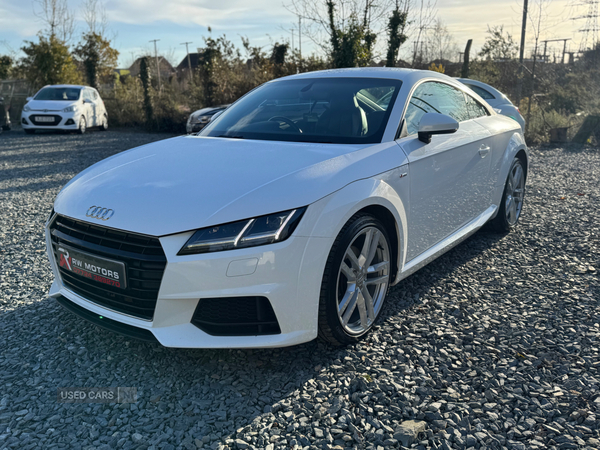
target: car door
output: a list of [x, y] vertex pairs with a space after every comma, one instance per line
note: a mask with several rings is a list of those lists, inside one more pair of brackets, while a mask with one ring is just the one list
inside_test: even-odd
[[92, 90], [92, 89], [87, 88], [89, 89], [86, 89], [88, 101], [89, 121], [89, 126], [97, 126], [96, 107], [96, 105], [94, 99], [94, 94]]
[[[487, 209], [493, 202], [492, 198], [497, 177], [494, 174], [494, 167], [497, 167], [502, 156], [504, 147], [498, 145], [498, 139], [494, 131], [493, 123], [496, 119], [490, 113], [487, 107], [466, 91], [464, 93], [470, 118], [483, 127], [490, 131], [490, 135], [495, 134], [485, 139], [479, 149], [480, 155], [486, 158], [489, 169], [488, 173], [477, 173], [476, 185], [481, 187], [484, 194], [483, 203], [483, 210]], [[484, 151], [487, 154], [483, 155]]]
[[82, 114], [84, 117], [86, 122], [86, 126], [88, 127], [92, 126], [93, 116], [92, 118], [91, 111], [91, 100], [88, 89], [83, 89], [82, 92], [82, 96], [83, 104], [82, 108], [83, 110]]
[[99, 126], [101, 123], [101, 108], [99, 96], [96, 90], [94, 89], [90, 89], [90, 93], [92, 101], [92, 106], [94, 121], [94, 126]]
[[[490, 150], [490, 132], [471, 118], [463, 92], [455, 87], [440, 81], [426, 81], [416, 88], [410, 98], [405, 110], [403, 130], [406, 136], [401, 138], [398, 143], [407, 155], [409, 162], [410, 194], [410, 213], [408, 224], [407, 262], [416, 257], [447, 237], [478, 216], [487, 208], [486, 201], [487, 186], [483, 184], [489, 175], [490, 165], [488, 154]], [[417, 137], [418, 125], [421, 117], [428, 112], [448, 114], [459, 122], [459, 129], [453, 134], [433, 135], [430, 143], [421, 142]]]

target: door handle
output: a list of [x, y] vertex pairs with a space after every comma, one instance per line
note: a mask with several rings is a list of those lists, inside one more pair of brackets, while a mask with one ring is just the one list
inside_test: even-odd
[[483, 143], [479, 149], [479, 153], [482, 158], [484, 158], [489, 154], [491, 150], [490, 147], [484, 144]]

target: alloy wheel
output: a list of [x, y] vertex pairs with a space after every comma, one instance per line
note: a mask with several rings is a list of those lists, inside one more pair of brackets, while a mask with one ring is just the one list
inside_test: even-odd
[[346, 332], [352, 335], [360, 335], [367, 331], [372, 325], [380, 312], [390, 279], [390, 253], [388, 244], [385, 237], [378, 228], [372, 226], [363, 229], [355, 236], [347, 248], [341, 263], [337, 279], [337, 311], [340, 322]]
[[511, 168], [508, 179], [505, 203], [505, 212], [507, 221], [512, 227], [516, 224], [519, 218], [522, 209], [524, 196], [525, 184], [524, 170], [519, 160]]

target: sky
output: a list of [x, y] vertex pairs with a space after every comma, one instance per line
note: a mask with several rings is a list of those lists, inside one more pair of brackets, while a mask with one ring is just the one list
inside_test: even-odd
[[[177, 63], [185, 57], [186, 51], [183, 42], [191, 41], [190, 52], [202, 46], [204, 37], [226, 35], [236, 46], [241, 47], [241, 37], [248, 37], [253, 46], [264, 46], [267, 50], [273, 42], [291, 41], [292, 35], [290, 29], [298, 27], [296, 17], [284, 7], [282, 0], [152, 0], [106, 0], [104, 4], [113, 45], [120, 53], [119, 66], [126, 69], [136, 57], [154, 51], [154, 44], [150, 40], [157, 39], [158, 52]], [[473, 38], [473, 49], [478, 50], [485, 41], [487, 26], [501, 26], [514, 37], [515, 41], [519, 42], [522, 16], [522, 0], [437, 0], [437, 17], [443, 21], [461, 51], [469, 38]], [[18, 58], [24, 40], [36, 40], [36, 34], [44, 26], [34, 13], [35, 0], [0, 0], [0, 54], [14, 53]], [[531, 10], [540, 1], [549, 3], [546, 9], [548, 26], [541, 34], [541, 39], [572, 38], [568, 43], [568, 49], [577, 51], [582, 36], [577, 30], [584, 27], [585, 22], [569, 19], [586, 13], [586, 7], [570, 6], [579, 0], [529, 0]], [[81, 34], [86, 24], [81, 19], [81, 1], [69, 0], [69, 6], [75, 14], [77, 27]], [[302, 41], [303, 54], [320, 51], [305, 35]], [[562, 43], [550, 43], [549, 54], [553, 50], [562, 51]], [[406, 55], [413, 47], [410, 40], [402, 46]], [[533, 50], [533, 41], [527, 40], [526, 54]], [[294, 44], [298, 46], [297, 31], [295, 31]], [[386, 40], [382, 35], [380, 43]], [[528, 25], [531, 32], [531, 21]]]

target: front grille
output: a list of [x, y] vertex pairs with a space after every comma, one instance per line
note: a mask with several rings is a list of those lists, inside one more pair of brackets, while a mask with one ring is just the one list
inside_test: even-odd
[[276, 316], [268, 299], [264, 297], [228, 297], [226, 298], [214, 298], [200, 299], [192, 319], [193, 324], [210, 335], [221, 336], [246, 336], [280, 334], [281, 332]]
[[124, 263], [127, 276], [127, 289], [122, 289], [95, 282], [77, 275], [58, 266], [65, 287], [88, 300], [110, 309], [147, 320], [152, 320], [154, 313], [160, 285], [166, 264], [166, 257], [158, 239], [154, 237], [125, 232], [94, 225], [57, 215], [50, 227], [55, 260], [59, 261], [58, 250], [59, 244], [67, 245], [93, 255], [119, 261]]
[[[55, 126], [59, 124], [62, 119], [62, 117], [58, 115], [53, 115], [37, 114], [35, 115], [30, 115], [29, 119], [34, 125], [43, 126]], [[43, 121], [39, 121], [37, 117], [49, 117], [54, 118], [52, 122]]]

